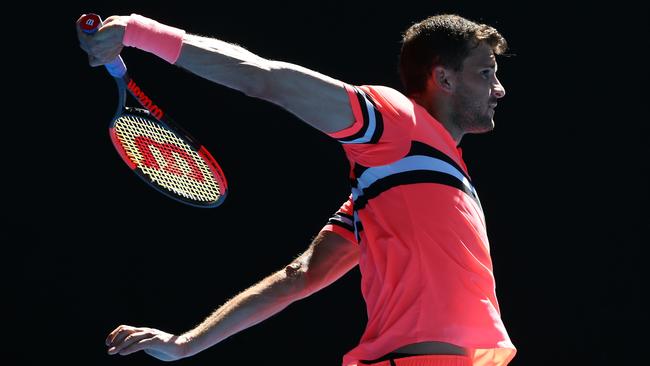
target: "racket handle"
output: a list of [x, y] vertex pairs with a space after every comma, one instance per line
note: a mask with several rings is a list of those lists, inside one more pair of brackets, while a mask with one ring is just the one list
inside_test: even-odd
[[[93, 13], [89, 13], [82, 16], [79, 22], [80, 28], [84, 33], [89, 34], [93, 34], [102, 26], [102, 21], [99, 15]], [[120, 78], [126, 74], [126, 68], [125, 64], [119, 54], [114, 60], [104, 65], [110, 74], [114, 77]]]

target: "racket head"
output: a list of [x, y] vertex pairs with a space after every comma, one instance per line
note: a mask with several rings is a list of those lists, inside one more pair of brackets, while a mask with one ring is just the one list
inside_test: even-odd
[[109, 135], [114, 146], [121, 158], [134, 173], [153, 188], [173, 199], [192, 206], [207, 208], [218, 207], [224, 200], [227, 193], [227, 182], [221, 168], [206, 148], [200, 145], [190, 136], [183, 131], [155, 118], [147, 109], [125, 107], [121, 113], [117, 113], [109, 125]]

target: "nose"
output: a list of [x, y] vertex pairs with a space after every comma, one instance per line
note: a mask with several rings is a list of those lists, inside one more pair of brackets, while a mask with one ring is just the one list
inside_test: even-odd
[[497, 99], [504, 97], [506, 93], [506, 91], [505, 89], [498, 79], [495, 76], [495, 82], [493, 86], [493, 94]]

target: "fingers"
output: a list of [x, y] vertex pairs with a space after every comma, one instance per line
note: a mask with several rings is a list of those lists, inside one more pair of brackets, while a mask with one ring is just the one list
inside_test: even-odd
[[86, 14], [82, 14], [77, 20], [75, 23], [76, 25], [77, 34], [84, 34], [84, 33], [81, 29], [81, 21], [84, 16], [86, 16]]
[[125, 22], [120, 16], [110, 16], [94, 34], [87, 34], [83, 32], [80, 23], [85, 15], [84, 13], [76, 22], [76, 30], [80, 46], [88, 55], [88, 61], [91, 66], [99, 66], [113, 61], [120, 53], [123, 47], [121, 43], [123, 37]]
[[119, 18], [118, 16], [110, 16], [102, 23], [105, 25], [107, 25], [113, 22]]
[[109, 348], [108, 353], [112, 355], [116, 354], [125, 355], [135, 352], [142, 348], [134, 347], [136, 348], [131, 348], [132, 345], [137, 344], [145, 340], [151, 340], [154, 336], [151, 332], [145, 331], [141, 331], [132, 333], [127, 336], [120, 342], [114, 343], [113, 347]]
[[[147, 351], [156, 341], [156, 336], [149, 333], [145, 333], [142, 337], [138, 337], [139, 339], [135, 340], [128, 345], [123, 347], [120, 349], [116, 349], [115, 352], [121, 355], [127, 355], [143, 350]], [[159, 352], [154, 351], [147, 353], [157, 358], [164, 357], [164, 355]]]
[[141, 328], [124, 325], [120, 325], [106, 337], [105, 344], [109, 347], [108, 352], [110, 355], [120, 353], [127, 347], [144, 339], [154, 337], [155, 335], [151, 328]]
[[111, 332], [110, 332], [105, 341], [106, 346], [112, 347], [117, 343], [121, 342], [125, 337], [139, 330], [139, 329], [131, 326], [125, 325], [120, 325], [115, 329]]
[[80, 23], [82, 19], [86, 14], [82, 14], [76, 22], [76, 26], [75, 26], [79, 42], [80, 48], [88, 54], [88, 58], [90, 66], [97, 66], [97, 57], [93, 56], [91, 48], [90, 43], [92, 39], [92, 36], [87, 34], [82, 31]]
[[103, 65], [112, 61], [116, 59], [120, 53], [122, 49], [122, 45], [115, 47], [109, 48], [101, 47], [95, 40], [91, 40], [80, 38], [80, 46], [88, 55], [88, 61], [91, 66], [98, 66]]
[[101, 66], [105, 64], [105, 62], [103, 62], [98, 58], [94, 56], [90, 55], [88, 55], [89, 65], [93, 67]]
[[120, 325], [107, 336], [105, 342], [108, 347], [108, 355], [128, 355], [135, 352], [142, 351], [158, 359], [165, 361], [172, 361], [183, 357], [183, 344], [178, 341], [182, 338], [153, 328], [143, 327], [139, 328], [126, 325]]
[[151, 328], [143, 327], [135, 327], [127, 325], [120, 325], [107, 336], [105, 343], [108, 346], [115, 346], [120, 343], [124, 342], [125, 338], [126, 338], [132, 334], [142, 332], [148, 332], [153, 334], [156, 330]]

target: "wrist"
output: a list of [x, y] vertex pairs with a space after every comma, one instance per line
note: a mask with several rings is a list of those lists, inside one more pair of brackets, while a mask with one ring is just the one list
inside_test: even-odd
[[181, 29], [165, 25], [151, 19], [133, 13], [127, 20], [123, 41], [123, 45], [134, 47], [154, 54], [170, 63], [175, 63], [180, 54], [183, 38], [185, 31]]
[[189, 337], [185, 335], [181, 335], [179, 336], [178, 336], [174, 343], [178, 346], [180, 351], [179, 358], [184, 358], [189, 357], [196, 353], [192, 351], [192, 339]]

